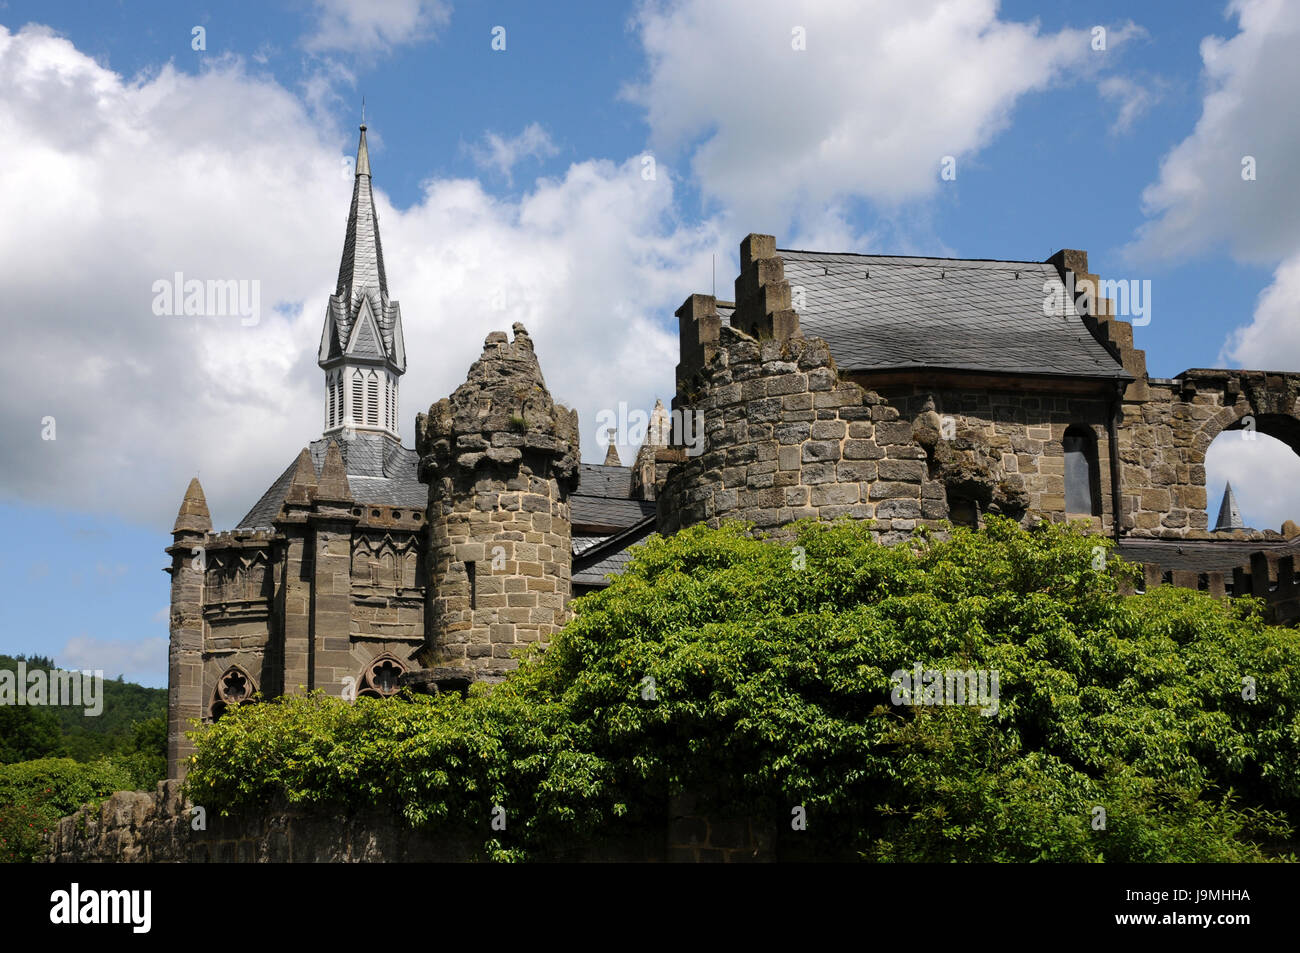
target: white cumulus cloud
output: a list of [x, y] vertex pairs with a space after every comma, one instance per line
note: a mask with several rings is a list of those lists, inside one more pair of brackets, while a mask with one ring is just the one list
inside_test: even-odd
[[[715, 200], [749, 231], [781, 231], [789, 221], [814, 232], [838, 229], [824, 222], [825, 209], [853, 196], [889, 206], [930, 195], [941, 185], [940, 168], [945, 155], [956, 159], [959, 179], [963, 162], [1007, 126], [1018, 99], [1078, 70], [1096, 66], [1087, 28], [1044, 33], [1037, 24], [1001, 20], [995, 0], [911, 0], [907, 3], [854, 0], [685, 0], [673, 3], [646, 3], [637, 16], [648, 61], [647, 75], [625, 93], [647, 109], [654, 147], [669, 157], [685, 153], [706, 197]], [[1140, 32], [1129, 25], [1111, 31], [1112, 48]]]
[[466, 148], [478, 167], [494, 170], [508, 181], [512, 181], [513, 168], [525, 158], [545, 158], [557, 154], [558, 149], [545, 129], [539, 123], [529, 123], [517, 136], [506, 138], [494, 132], [485, 133], [481, 142]]
[[1300, 457], [1287, 445], [1265, 434], [1256, 433], [1253, 440], [1244, 439], [1244, 431], [1231, 431], [1223, 433], [1212, 443], [1206, 455], [1207, 510], [1211, 529], [1215, 525], [1222, 499], [1225, 483], [1231, 483], [1245, 525], [1252, 528], [1279, 530], [1283, 522], [1289, 519], [1300, 523], [1295, 487], [1300, 484]]
[[314, 52], [336, 51], [367, 54], [385, 51], [393, 47], [426, 39], [450, 21], [451, 6], [439, 0], [314, 0], [315, 23], [312, 30], [302, 41], [305, 48]]

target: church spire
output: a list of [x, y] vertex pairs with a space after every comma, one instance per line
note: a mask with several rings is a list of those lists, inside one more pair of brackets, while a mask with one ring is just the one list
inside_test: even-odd
[[353, 438], [355, 431], [371, 431], [398, 439], [398, 378], [405, 372], [405, 355], [399, 303], [389, 298], [377, 216], [371, 183], [371, 167], [364, 120], [357, 148], [354, 185], [335, 292], [329, 299], [317, 361], [326, 374], [325, 435], [341, 435], [345, 441]]
[[1222, 500], [1217, 522], [1214, 531], [1226, 531], [1245, 528], [1244, 526], [1230, 482], [1227, 482]]

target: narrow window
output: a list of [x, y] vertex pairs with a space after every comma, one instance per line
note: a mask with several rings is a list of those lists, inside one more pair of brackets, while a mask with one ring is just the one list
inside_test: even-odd
[[352, 385], [351, 406], [349, 415], [351, 420], [356, 423], [361, 423], [363, 419], [364, 391], [364, 385], [359, 370], [353, 378]]
[[1066, 513], [1101, 516], [1101, 500], [1096, 437], [1091, 428], [1073, 424], [1066, 432], [1062, 440], [1065, 458], [1064, 470], [1066, 497]]
[[327, 427], [334, 427], [336, 420], [335, 390], [332, 377], [327, 382], [328, 401], [327, 418]]
[[465, 564], [469, 588], [470, 604], [471, 611], [476, 609], [476, 563], [468, 560]]
[[367, 384], [367, 391], [366, 422], [368, 426], [379, 426], [379, 402], [378, 379], [372, 370]]

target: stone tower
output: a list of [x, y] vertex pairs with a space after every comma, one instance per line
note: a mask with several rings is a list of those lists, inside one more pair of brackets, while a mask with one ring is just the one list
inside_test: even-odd
[[419, 480], [429, 485], [426, 624], [428, 664], [468, 668], [483, 677], [495, 677], [516, 666], [511, 651], [530, 643], [546, 640], [565, 623], [571, 571], [571, 522], [568, 498], [578, 480], [579, 442], [577, 413], [553, 402], [547, 389], [531, 341], [522, 325], [515, 323], [513, 342], [501, 331], [487, 335], [482, 356], [472, 365], [465, 383], [416, 419]]
[[186, 762], [193, 750], [193, 743], [184, 735], [202, 715], [204, 627], [203, 613], [207, 539], [213, 527], [203, 491], [197, 477], [191, 480], [179, 509], [172, 533], [174, 544], [166, 549], [172, 560], [167, 570], [171, 577], [171, 599], [169, 651], [168, 736], [167, 752], [168, 777], [181, 777], [181, 764]]

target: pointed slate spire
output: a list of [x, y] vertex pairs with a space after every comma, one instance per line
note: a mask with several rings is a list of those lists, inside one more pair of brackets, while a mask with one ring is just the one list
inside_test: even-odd
[[314, 499], [318, 485], [314, 467], [308, 448], [304, 447], [296, 461], [295, 471], [285, 498], [285, 503], [308, 504]]
[[398, 441], [398, 380], [406, 368], [400, 305], [389, 297], [377, 215], [371, 182], [371, 168], [363, 120], [357, 151], [354, 186], [335, 292], [329, 299], [318, 354], [318, 365], [326, 372], [325, 411], [325, 437], [341, 433], [347, 425], [380, 432]]
[[337, 442], [331, 440], [328, 446], [317, 489], [316, 496], [317, 501], [342, 502], [354, 502], [341, 453]]
[[616, 432], [614, 428], [609, 428], [606, 433], [608, 442], [606, 456], [604, 461], [604, 465], [609, 466], [621, 466], [621, 460], [618, 453], [615, 441]]
[[371, 185], [371, 174], [366, 137], [366, 127], [362, 124], [357, 155], [354, 188], [336, 291], [346, 304], [355, 306], [358, 296], [363, 294], [371, 299], [372, 308], [377, 313], [382, 313], [383, 299], [387, 298], [388, 293], [378, 226]]
[[1223, 496], [1217, 522], [1214, 531], [1225, 531], [1244, 528], [1238, 505], [1232, 490], [1230, 482], [1227, 482]]
[[190, 481], [172, 531], [173, 534], [184, 532], [206, 533], [212, 531], [212, 522], [203, 491], [197, 476]]

